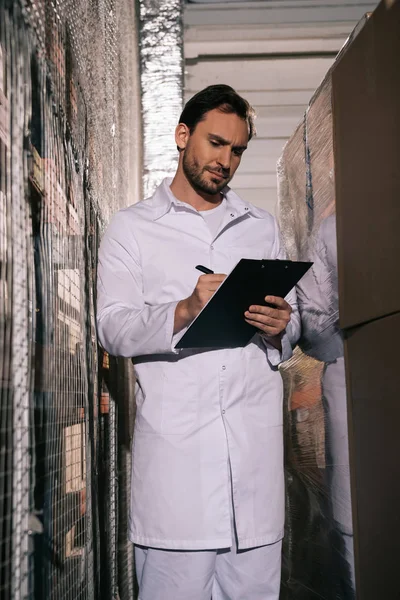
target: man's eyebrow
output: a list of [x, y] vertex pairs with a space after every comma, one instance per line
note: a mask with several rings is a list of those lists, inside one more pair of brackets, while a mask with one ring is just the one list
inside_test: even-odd
[[[226, 140], [220, 136], [219, 135], [210, 133], [209, 135], [208, 133], [208, 139], [217, 141], [218, 142], [222, 145], [227, 146], [225, 145], [230, 145], [230, 142]], [[242, 145], [244, 146], [234, 146], [233, 149], [236, 150], [243, 150], [243, 151], [247, 149], [247, 145]]]

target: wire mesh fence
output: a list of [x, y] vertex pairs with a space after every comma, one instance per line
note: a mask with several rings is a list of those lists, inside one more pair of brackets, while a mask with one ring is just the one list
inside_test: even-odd
[[133, 376], [130, 364], [98, 355], [94, 317], [97, 247], [103, 226], [118, 208], [136, 200], [138, 191], [138, 90], [135, 4], [127, 0], [0, 0], [0, 472], [0, 598], [54, 600], [134, 597], [132, 549], [126, 538], [126, 518], [130, 469], [129, 449]]

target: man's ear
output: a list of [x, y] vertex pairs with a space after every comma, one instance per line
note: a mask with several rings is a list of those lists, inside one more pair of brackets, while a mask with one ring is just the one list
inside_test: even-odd
[[187, 144], [190, 136], [190, 131], [186, 124], [182, 123], [179, 123], [176, 128], [175, 133], [175, 139], [177, 146], [179, 152], [185, 150]]

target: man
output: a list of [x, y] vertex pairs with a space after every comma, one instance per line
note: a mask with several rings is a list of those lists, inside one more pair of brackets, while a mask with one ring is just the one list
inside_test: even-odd
[[[187, 103], [174, 134], [179, 152], [179, 165], [174, 178], [165, 180], [150, 198], [117, 213], [102, 240], [99, 259], [97, 324], [100, 342], [110, 354], [135, 357], [137, 414], [134, 433], [130, 533], [134, 547], [140, 600], [275, 600], [279, 597], [281, 550], [284, 520], [284, 494], [282, 440], [282, 381], [276, 365], [291, 355], [291, 346], [298, 337], [299, 319], [294, 295], [286, 299], [267, 297], [276, 308], [252, 305], [242, 317], [257, 328], [251, 341], [245, 348], [175, 351], [175, 344], [240, 258], [281, 258], [278, 229], [272, 215], [243, 201], [227, 187], [254, 132], [252, 109], [230, 86], [216, 85], [199, 92]], [[215, 274], [197, 276], [197, 264], [208, 266]]]

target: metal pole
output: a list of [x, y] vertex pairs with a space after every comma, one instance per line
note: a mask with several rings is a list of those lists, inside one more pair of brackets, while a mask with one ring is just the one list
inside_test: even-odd
[[12, 278], [12, 335], [11, 358], [13, 401], [13, 504], [14, 508], [12, 516], [12, 600], [23, 600], [28, 598], [29, 557], [28, 552], [30, 468], [30, 446], [29, 421], [31, 392], [30, 388], [29, 291], [29, 266], [31, 257], [29, 248], [30, 232], [30, 221], [25, 199], [25, 181], [26, 169], [23, 145], [25, 130], [25, 99], [23, 95], [26, 91], [26, 67], [23, 50], [20, 45], [23, 32], [19, 31], [14, 37], [15, 46], [11, 49], [12, 53], [11, 80], [11, 145], [12, 149], [11, 172], [11, 229], [12, 233], [11, 248]]

